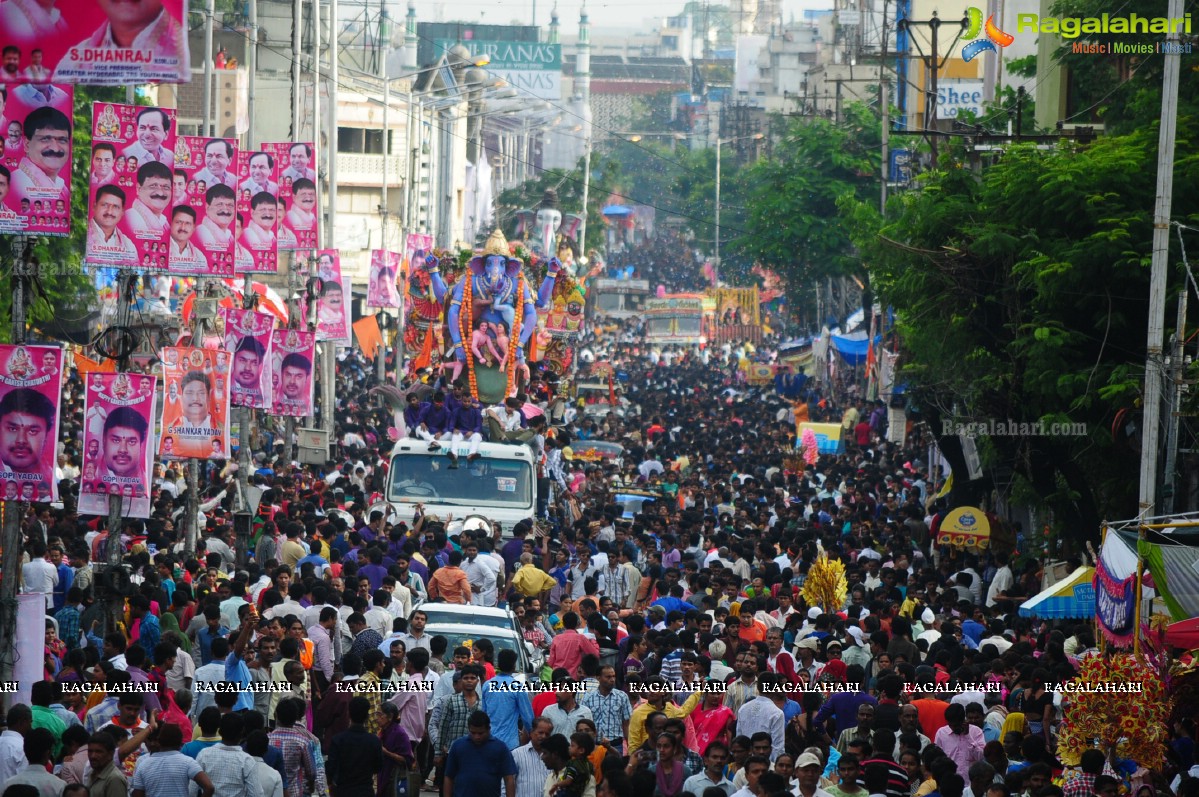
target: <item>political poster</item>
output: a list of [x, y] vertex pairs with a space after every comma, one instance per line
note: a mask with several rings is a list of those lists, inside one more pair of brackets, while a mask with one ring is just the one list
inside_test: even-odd
[[175, 148], [175, 157], [168, 266], [171, 274], [186, 276], [230, 277], [234, 275], [234, 243], [237, 176], [235, 172], [236, 143], [232, 139], [180, 136]]
[[63, 350], [56, 347], [12, 344], [0, 346], [0, 501], [58, 501], [58, 490], [54, 475], [59, 435], [59, 407], [64, 367]]
[[397, 277], [400, 265], [400, 253], [381, 250], [372, 250], [371, 255], [367, 300], [367, 306], [383, 308], [400, 308], [400, 299]]
[[73, 86], [42, 85], [28, 84], [9, 87], [7, 98], [0, 94], [0, 132], [4, 137], [2, 164], [0, 168], [0, 233], [66, 236], [70, 234], [70, 204], [73, 125]]
[[293, 250], [311, 250], [319, 248], [319, 216], [317, 190], [317, 174], [312, 166], [315, 162], [313, 144], [306, 142], [282, 142], [263, 144], [261, 149], [274, 155], [279, 171], [279, 205], [282, 216], [279, 233], [279, 249], [284, 251]]
[[1, 0], [0, 5], [0, 47], [4, 48], [0, 83], [61, 83], [116, 86], [132, 83], [187, 83], [191, 76], [186, 24], [188, 0], [144, 0], [137, 2], [66, 0]]
[[316, 340], [321, 341], [342, 342], [349, 344], [351, 335], [349, 291], [343, 278], [338, 250], [320, 250], [316, 256], [314, 274], [321, 282], [320, 292], [317, 302], [317, 311]]
[[227, 460], [229, 449], [228, 415], [230, 388], [231, 354], [225, 351], [185, 347], [168, 347], [163, 349], [164, 395], [158, 457], [163, 460], [176, 460], [189, 458], [219, 460]]
[[[235, 261], [236, 274], [255, 273], [276, 273], [278, 269], [277, 226], [279, 185], [278, 180], [278, 161], [272, 153], [264, 151], [238, 150], [236, 154], [238, 180], [235, 228], [237, 241]], [[248, 238], [246, 234], [255, 208], [267, 212], [256, 221], [256, 228]]]
[[279, 416], [292, 417], [305, 417], [313, 414], [313, 368], [316, 340], [315, 333], [293, 329], [275, 329], [271, 337], [272, 342], [270, 358], [272, 379], [271, 396], [272, 413]]
[[270, 374], [264, 366], [270, 361], [271, 335], [274, 325], [274, 316], [247, 309], [221, 308], [220, 312], [224, 325], [224, 349], [232, 354], [231, 403], [236, 406], [264, 409], [269, 408], [271, 383]]
[[167, 272], [169, 268], [169, 246], [172, 242], [170, 214], [175, 193], [176, 110], [171, 109], [108, 103], [93, 103], [91, 169], [89, 180], [89, 219], [84, 261], [92, 265], [136, 268], [140, 271]]
[[153, 375], [93, 372], [86, 374], [85, 385], [83, 455], [78, 509], [81, 514], [107, 515], [110, 495], [119, 495], [122, 499], [122, 512], [125, 517], [148, 518], [150, 513], [151, 435], [157, 377]]
[[433, 238], [431, 234], [423, 233], [410, 233], [406, 236], [403, 257], [401, 281], [403, 288], [401, 314], [399, 329], [406, 329], [407, 322], [408, 305], [410, 301], [410, 281], [416, 272], [416, 267], [424, 264], [416, 262], [433, 250]]

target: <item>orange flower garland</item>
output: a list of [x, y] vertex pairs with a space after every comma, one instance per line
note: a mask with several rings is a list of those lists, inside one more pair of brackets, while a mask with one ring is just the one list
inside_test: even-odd
[[510, 333], [507, 370], [506, 396], [513, 394], [515, 385], [517, 359], [516, 354], [519, 349], [525, 299], [525, 278], [522, 270], [518, 275], [517, 288], [518, 292], [512, 329]]
[[461, 346], [466, 359], [469, 383], [471, 395], [478, 400], [478, 388], [474, 362], [467, 343], [470, 339], [471, 331], [473, 327], [473, 273], [468, 269], [464, 275], [464, 289], [459, 321], [459, 327]]

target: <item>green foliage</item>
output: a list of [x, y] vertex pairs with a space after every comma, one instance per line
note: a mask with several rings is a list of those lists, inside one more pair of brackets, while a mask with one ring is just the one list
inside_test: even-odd
[[[1087, 147], [1065, 145], [1049, 151], [1013, 144], [997, 162], [978, 173], [954, 165], [923, 176], [921, 188], [892, 199], [887, 223], [871, 225], [869, 213], [851, 213], [853, 234], [882, 301], [896, 310], [909, 378], [925, 405], [948, 415], [953, 407], [968, 420], [1006, 421], [1086, 424], [1085, 436], [1001, 437], [988, 441], [995, 460], [1009, 464], [1070, 533], [1093, 536], [1101, 516], [1125, 517], [1135, 505], [1137, 456], [1117, 449], [1108, 430], [1117, 409], [1134, 406], [1142, 381], [1155, 178], [1156, 132], [1150, 128], [1127, 136], [1101, 138]], [[1176, 185], [1189, 185], [1199, 178], [1199, 158], [1193, 138], [1179, 136]], [[1193, 217], [1199, 206], [1194, 194], [1175, 192], [1174, 218]], [[1170, 296], [1184, 284], [1178, 269], [1172, 271]]]
[[[123, 101], [125, 89], [76, 86], [75, 91], [71, 209], [71, 237], [36, 237], [31, 254], [39, 265], [39, 288], [34, 302], [26, 308], [28, 325], [34, 328], [52, 319], [71, 327], [71, 322], [84, 318], [93, 308], [95, 294], [83, 265], [87, 226], [88, 179], [91, 142], [91, 109], [93, 101]], [[0, 315], [7, 323], [0, 323], [0, 340], [11, 341], [11, 314], [13, 291], [10, 281], [6, 290], [0, 292]], [[0, 250], [0, 265], [6, 275], [12, 275], [12, 247], [6, 246]]]
[[748, 201], [745, 234], [735, 240], [733, 246], [749, 258], [773, 265], [787, 278], [793, 290], [823, 276], [867, 276], [853, 245], [841, 204], [846, 199], [877, 204], [881, 146], [878, 121], [866, 106], [851, 103], [846, 109], [841, 124], [822, 118], [791, 119], [773, 147], [774, 158], [760, 161], [746, 171]]

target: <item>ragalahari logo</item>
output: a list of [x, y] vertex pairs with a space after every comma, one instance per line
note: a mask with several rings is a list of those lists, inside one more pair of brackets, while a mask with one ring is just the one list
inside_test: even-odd
[[[1014, 42], [1014, 37], [998, 28], [995, 24], [992, 16], [986, 18], [985, 25], [983, 13], [979, 8], [969, 7], [966, 15], [967, 27], [963, 34], [962, 39], [969, 42], [962, 48], [962, 56], [964, 61], [968, 62], [984, 51], [990, 51], [998, 53], [1000, 48], [1005, 48]], [[985, 34], [985, 38], [979, 38], [980, 34]]]

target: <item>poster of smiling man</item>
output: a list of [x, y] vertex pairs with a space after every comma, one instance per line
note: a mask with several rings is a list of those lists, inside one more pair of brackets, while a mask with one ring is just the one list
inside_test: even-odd
[[54, 236], [68, 236], [70, 229], [73, 87], [27, 84], [0, 88], [0, 134], [4, 135], [3, 157], [0, 166], [0, 233], [15, 233]]

